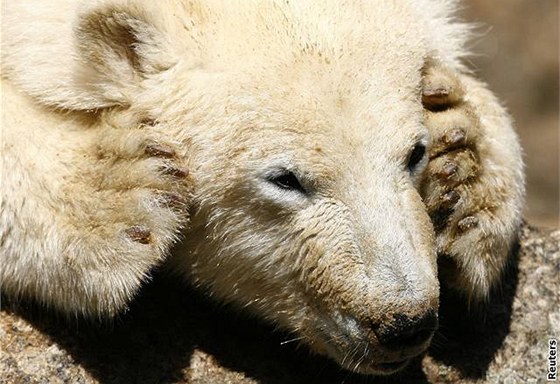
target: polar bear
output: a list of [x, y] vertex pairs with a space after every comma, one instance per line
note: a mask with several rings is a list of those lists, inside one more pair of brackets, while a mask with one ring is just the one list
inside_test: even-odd
[[345, 368], [368, 374], [393, 374], [426, 349], [436, 328], [440, 281], [470, 302], [482, 302], [501, 275], [520, 224], [524, 182], [520, 147], [507, 114], [490, 91], [461, 64], [470, 27], [453, 19], [455, 2], [447, 0], [284, 0], [175, 0], [13, 1], [2, 3], [2, 173], [0, 227], [0, 275], [3, 295], [29, 298], [67, 313], [106, 318], [123, 311], [155, 267], [163, 268], [205, 289], [212, 297], [246, 309], [294, 333], [314, 351], [331, 357]]

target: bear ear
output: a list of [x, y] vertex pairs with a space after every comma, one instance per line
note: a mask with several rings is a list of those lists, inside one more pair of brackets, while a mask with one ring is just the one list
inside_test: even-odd
[[76, 109], [95, 109], [117, 105], [131, 105], [142, 88], [143, 80], [164, 71], [173, 65], [164, 33], [160, 31], [144, 17], [140, 9], [128, 9], [124, 10], [111, 7], [84, 12], [79, 19], [79, 23], [75, 31], [78, 63], [73, 78], [74, 93], [78, 96], [79, 104], [71, 100], [64, 101], [64, 106]]
[[133, 104], [140, 93], [146, 80], [173, 66], [179, 56], [172, 54], [170, 35], [166, 29], [174, 20], [163, 20], [159, 2], [107, 0], [85, 3], [77, 9], [74, 3], [65, 8], [39, 3], [33, 7], [24, 2], [12, 2], [6, 6], [6, 22], [3, 26], [2, 53], [2, 74], [44, 105], [73, 110], [92, 110], [119, 105], [125, 106]]

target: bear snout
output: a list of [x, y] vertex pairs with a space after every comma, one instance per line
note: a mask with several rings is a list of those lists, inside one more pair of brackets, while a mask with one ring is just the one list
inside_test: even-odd
[[438, 320], [437, 311], [430, 310], [421, 315], [411, 317], [405, 314], [395, 314], [391, 322], [385, 322], [379, 325], [372, 324], [374, 333], [380, 345], [390, 350], [398, 350], [408, 348], [420, 347], [427, 344], [431, 339], [438, 326]]

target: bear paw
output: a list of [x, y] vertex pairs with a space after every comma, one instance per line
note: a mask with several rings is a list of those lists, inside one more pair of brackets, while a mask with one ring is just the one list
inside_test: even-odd
[[151, 128], [141, 124], [138, 128], [130, 129], [108, 128], [101, 133], [95, 152], [97, 166], [88, 178], [88, 182], [99, 196], [102, 206], [108, 206], [107, 217], [103, 217], [104, 211], [96, 208], [95, 219], [113, 227], [113, 233], [120, 233], [115, 237], [125, 242], [151, 246], [155, 250], [163, 251], [175, 240], [181, 228], [185, 225], [188, 218], [188, 207], [191, 182], [185, 162], [185, 157], [175, 149], [179, 145], [159, 139]]
[[[431, 134], [432, 141], [427, 168], [420, 189], [435, 229], [441, 283], [463, 294], [471, 301], [480, 301], [487, 297], [491, 288], [499, 281], [511, 250], [520, 221], [520, 208], [522, 197], [520, 176], [517, 170], [521, 164], [520, 153], [515, 146], [504, 150], [496, 145], [491, 133], [497, 131], [496, 125], [505, 132], [511, 130], [507, 116], [495, 101], [483, 93], [469, 95], [470, 90], [462, 82], [460, 77], [440, 65], [432, 64], [425, 71], [423, 83], [422, 102], [425, 109], [425, 123]], [[502, 112], [503, 119], [484, 119], [483, 111], [478, 104], [495, 102], [494, 111]], [[502, 158], [511, 159], [508, 169]]]
[[[64, 230], [71, 245], [68, 251], [66, 265], [77, 275], [76, 280], [80, 282], [75, 289], [86, 289], [90, 283], [96, 297], [86, 302], [82, 299], [74, 305], [67, 302], [62, 306], [78, 308], [88, 314], [114, 314], [124, 309], [154, 267], [162, 262], [188, 222], [190, 197], [192, 181], [186, 166], [186, 154], [180, 152], [182, 146], [164, 139], [165, 135], [157, 131], [157, 127], [142, 126], [135, 128], [104, 127], [92, 132], [91, 143], [83, 156], [76, 159], [72, 180], [65, 180], [65, 215], [70, 225]], [[71, 297], [91, 297], [85, 293]]]

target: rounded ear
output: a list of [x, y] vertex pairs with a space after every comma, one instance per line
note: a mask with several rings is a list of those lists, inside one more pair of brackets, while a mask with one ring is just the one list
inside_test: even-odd
[[118, 105], [131, 105], [142, 88], [143, 80], [173, 66], [173, 57], [166, 35], [150, 19], [150, 13], [143, 9], [142, 2], [129, 1], [120, 6], [107, 3], [79, 11], [76, 7], [57, 9], [57, 15], [52, 9], [39, 3], [36, 9], [16, 5], [7, 7], [5, 38], [3, 42], [2, 73], [43, 104], [65, 109], [80, 110], [93, 110]]
[[77, 44], [80, 60], [84, 65], [80, 66], [75, 76], [75, 85], [88, 94], [97, 107], [115, 105], [130, 105], [139, 89], [143, 80], [147, 77], [168, 69], [172, 65], [167, 54], [166, 43], [163, 33], [159, 31], [138, 12], [133, 13], [129, 10], [121, 10], [117, 8], [107, 8], [86, 13], [82, 16], [79, 25], [76, 29]]

